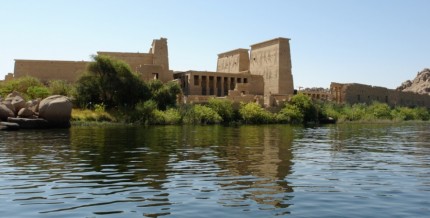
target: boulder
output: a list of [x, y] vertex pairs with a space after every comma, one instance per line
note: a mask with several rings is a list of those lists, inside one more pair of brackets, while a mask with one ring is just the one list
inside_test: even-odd
[[6, 121], [8, 117], [14, 117], [14, 112], [7, 107], [7, 105], [0, 103], [0, 120]]
[[19, 96], [15, 96], [12, 100], [11, 103], [14, 107], [15, 109], [15, 113], [16, 115], [19, 111], [20, 110], [25, 107], [25, 103], [26, 104], [24, 99], [23, 98]]
[[37, 99], [33, 100], [27, 101], [25, 107], [33, 111], [34, 112], [38, 112], [39, 102], [40, 104], [41, 99]]
[[11, 103], [11, 101], [5, 100], [4, 99], [3, 103], [6, 107], [14, 113], [14, 117], [15, 115], [15, 108]]
[[43, 119], [38, 118], [38, 119], [19, 118], [15, 118], [12, 117], [8, 118], [8, 123], [14, 123], [18, 125], [21, 129], [43, 129], [52, 127], [49, 122]]
[[55, 126], [62, 127], [62, 126], [66, 127], [70, 127], [70, 122], [72, 107], [72, 103], [66, 96], [56, 95], [47, 97], [40, 102], [38, 107], [39, 117], [45, 119], [51, 124]]
[[18, 117], [23, 118], [33, 118], [35, 113], [33, 111], [28, 108], [21, 108], [18, 113]]
[[20, 128], [19, 124], [15, 123], [7, 122], [0, 122], [0, 130], [4, 130], [8, 131], [19, 130]]

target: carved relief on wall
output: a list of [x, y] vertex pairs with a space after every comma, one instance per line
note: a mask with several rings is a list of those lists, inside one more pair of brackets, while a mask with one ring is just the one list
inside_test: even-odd
[[279, 54], [278, 49], [274, 48], [270, 49], [264, 49], [260, 51], [256, 51], [252, 52], [251, 61], [251, 65], [271, 66], [277, 65], [278, 64], [278, 60]]
[[222, 72], [238, 72], [238, 56], [229, 56], [231, 57], [227, 57], [221, 58], [219, 59], [218, 68], [219, 71]]

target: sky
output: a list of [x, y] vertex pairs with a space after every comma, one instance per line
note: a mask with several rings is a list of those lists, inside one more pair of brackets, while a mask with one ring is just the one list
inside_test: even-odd
[[304, 87], [329, 87], [331, 82], [350, 83], [359, 83], [390, 88], [395, 88], [406, 80], [414, 78], [419, 71], [430, 66], [430, 0], [245, 0], [89, 0], [0, 0], [0, 79], [13, 70], [15, 59], [57, 60], [87, 60], [98, 51], [131, 52], [148, 52], [153, 39], [168, 38], [170, 68], [177, 71], [194, 70], [216, 71], [217, 54], [239, 48], [250, 48], [250, 45], [278, 37], [290, 38], [293, 77], [295, 88]]

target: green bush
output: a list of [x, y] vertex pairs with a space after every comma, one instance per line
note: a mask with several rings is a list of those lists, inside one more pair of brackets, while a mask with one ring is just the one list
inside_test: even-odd
[[428, 109], [421, 107], [416, 108], [400, 107], [396, 107], [391, 113], [392, 117], [396, 120], [404, 120], [402, 121], [417, 120], [428, 121], [430, 118], [430, 113]]
[[157, 109], [153, 111], [153, 116], [151, 119], [150, 123], [153, 124], [166, 125], [171, 124], [169, 125], [175, 124], [179, 124], [181, 121], [181, 116], [180, 112], [176, 109], [172, 108], [170, 108], [165, 111], [162, 111]]
[[147, 100], [149, 101], [141, 102], [137, 103], [135, 107], [136, 115], [137, 117], [132, 120], [136, 120], [139, 122], [143, 124], [149, 124], [153, 118], [154, 116], [154, 112], [157, 108], [157, 103], [153, 100]]
[[426, 121], [430, 120], [430, 111], [427, 109], [423, 107], [417, 107], [419, 108], [414, 108], [415, 114], [416, 114], [416, 118], [419, 120]]
[[141, 80], [137, 74], [132, 73], [129, 66], [123, 61], [113, 59], [107, 56], [100, 55], [98, 56], [93, 56], [94, 61], [89, 64], [87, 68], [87, 73], [80, 77], [76, 85], [76, 100], [81, 107], [84, 106], [101, 103], [105, 104], [107, 108], [119, 107], [120, 108], [134, 108], [137, 102], [148, 99], [148, 90], [146, 84]]
[[254, 124], [265, 124], [274, 122], [275, 118], [275, 116], [271, 113], [262, 108], [258, 103], [252, 102], [244, 104], [242, 103], [239, 110], [239, 113], [242, 119], [245, 123]]
[[276, 115], [276, 120], [281, 123], [289, 123], [296, 124], [303, 123], [304, 117], [303, 113], [300, 110], [296, 105], [292, 105], [288, 104]]
[[26, 90], [27, 96], [31, 99], [35, 99], [40, 98], [42, 99], [47, 97], [51, 94], [48, 88], [44, 86], [31, 86]]
[[172, 81], [162, 84], [164, 83], [159, 80], [152, 80], [148, 83], [148, 87], [150, 94], [151, 92], [151, 99], [153, 99], [157, 104], [158, 109], [162, 110], [166, 110], [169, 107], [175, 107], [176, 105], [177, 95], [181, 93], [181, 89], [178, 83], [174, 81]]
[[48, 88], [51, 94], [54, 95], [72, 96], [74, 88], [72, 84], [68, 83], [67, 81], [61, 80], [53, 80], [48, 82]]
[[225, 99], [210, 98], [208, 103], [208, 107], [212, 109], [220, 115], [223, 120], [224, 123], [227, 123], [233, 121], [234, 117], [234, 115], [233, 102], [229, 100]]
[[339, 120], [342, 116], [341, 112], [342, 108], [342, 107], [336, 104], [327, 102], [325, 103], [323, 103], [321, 107], [323, 116], [327, 118], [331, 117], [332, 118], [336, 120]]
[[193, 105], [192, 107], [187, 110], [185, 114], [183, 119], [184, 123], [193, 124], [213, 124], [220, 123], [222, 120], [221, 116], [214, 110], [212, 108], [202, 105]]
[[368, 119], [370, 120], [374, 119], [381, 120], [391, 120], [392, 118], [391, 113], [391, 109], [387, 104], [378, 102], [373, 102], [369, 107], [368, 105], [367, 111]]
[[290, 101], [287, 105], [290, 104], [296, 106], [303, 114], [303, 122], [307, 123], [308, 122], [318, 122], [318, 110], [317, 108], [310, 97], [300, 93], [292, 97]]
[[344, 107], [342, 111], [345, 118], [345, 120], [354, 121], [363, 120], [366, 115], [366, 105], [364, 104], [355, 104], [351, 106], [347, 105]]
[[24, 97], [28, 97], [28, 95], [27, 90], [31, 87], [45, 87], [38, 79], [33, 77], [27, 76], [25, 76], [1, 83], [0, 88], [0, 96], [4, 97], [14, 91], [16, 91], [24, 95]]

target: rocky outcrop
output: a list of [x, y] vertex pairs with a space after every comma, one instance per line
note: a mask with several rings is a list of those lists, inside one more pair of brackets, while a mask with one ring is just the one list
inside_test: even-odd
[[13, 110], [16, 116], [20, 109], [24, 108], [26, 103], [25, 102], [24, 97], [19, 93], [15, 91], [11, 93], [10, 93], [3, 102], [4, 102], [13, 106]]
[[[72, 103], [66, 96], [56, 95], [50, 96], [42, 100], [38, 99], [25, 102], [24, 98], [17, 92], [13, 92], [7, 96], [4, 100], [0, 102], [0, 121], [6, 121], [10, 123], [16, 123], [22, 128], [66, 128], [70, 127], [70, 123], [72, 107]], [[3, 125], [3, 127], [9, 126], [11, 125]], [[10, 128], [14, 128], [13, 124]]]
[[46, 98], [41, 101], [38, 108], [39, 117], [44, 119], [51, 123], [59, 124], [64, 123], [64, 124], [69, 122], [71, 117], [72, 106], [73, 106], [71, 102], [67, 97], [59, 95], [55, 95]]
[[12, 117], [14, 116], [14, 112], [4, 104], [0, 103], [0, 121], [6, 121], [8, 117]]
[[402, 83], [396, 90], [400, 91], [417, 93], [420, 94], [429, 94], [430, 96], [430, 70], [429, 68], [425, 68], [420, 73], [419, 71], [417, 75], [412, 81], [408, 80]]

